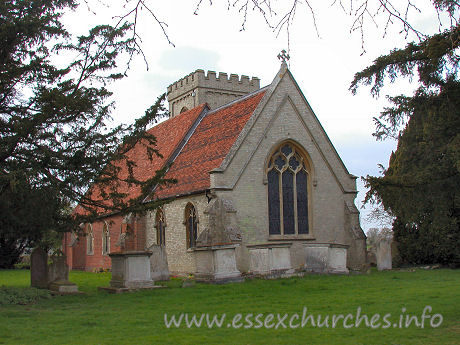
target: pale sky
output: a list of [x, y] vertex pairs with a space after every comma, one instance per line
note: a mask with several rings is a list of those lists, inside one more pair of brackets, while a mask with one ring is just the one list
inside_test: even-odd
[[[394, 141], [376, 142], [372, 134], [375, 128], [371, 118], [378, 115], [386, 103], [384, 95], [389, 94], [394, 95], [411, 91], [414, 87], [407, 81], [399, 81], [384, 88], [379, 99], [371, 97], [369, 87], [361, 87], [354, 97], [348, 89], [355, 73], [371, 64], [376, 57], [388, 53], [392, 48], [405, 46], [407, 42], [399, 24], [391, 26], [386, 37], [383, 37], [384, 21], [382, 17], [377, 27], [369, 20], [365, 28], [365, 51], [362, 55], [360, 32], [349, 33], [354, 20], [337, 5], [331, 6], [329, 1], [311, 0], [311, 4], [314, 9], [319, 36], [316, 32], [309, 9], [305, 5], [298, 8], [290, 34], [290, 70], [327, 133], [350, 173], [360, 177], [379, 174], [378, 163], [387, 167], [390, 153], [397, 147]], [[284, 31], [277, 37], [257, 13], [250, 12], [245, 31], [240, 31], [243, 19], [238, 12], [238, 7], [231, 7], [227, 11], [227, 0], [214, 0], [211, 7], [208, 0], [202, 2], [198, 15], [193, 15], [198, 1], [190, 0], [169, 0], [165, 1], [150, 1], [151, 9], [160, 20], [168, 24], [166, 30], [175, 47], [169, 44], [158, 25], [145, 10], [140, 13], [138, 31], [143, 40], [143, 46], [148, 64], [148, 71], [142, 57], [137, 57], [128, 73], [128, 77], [112, 86], [116, 107], [112, 115], [115, 122], [129, 123], [144, 112], [169, 85], [197, 69], [209, 70], [261, 78], [261, 87], [271, 83], [280, 66], [277, 56], [282, 49], [288, 49], [287, 37]], [[75, 13], [66, 15], [65, 22], [71, 32], [84, 35], [91, 25], [114, 22], [113, 16], [127, 12], [130, 4], [124, 9], [115, 7], [116, 1], [110, 1], [110, 7], [98, 4], [90, 7], [95, 14], [82, 7]], [[437, 20], [428, 0], [420, 0], [421, 14], [414, 13], [412, 25], [425, 33], [433, 33], [437, 28]], [[364, 231], [375, 225], [367, 221], [368, 208], [361, 209], [365, 191], [362, 182], [358, 179], [359, 194], [355, 202], [361, 212], [361, 225]]]

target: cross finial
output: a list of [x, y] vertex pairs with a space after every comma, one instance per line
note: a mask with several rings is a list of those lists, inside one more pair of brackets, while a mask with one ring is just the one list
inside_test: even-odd
[[279, 57], [277, 58], [283, 62], [281, 63], [285, 63], [287, 62], [285, 61], [290, 59], [289, 53], [288, 55], [284, 49], [280, 52], [282, 53], [279, 53], [277, 57]]

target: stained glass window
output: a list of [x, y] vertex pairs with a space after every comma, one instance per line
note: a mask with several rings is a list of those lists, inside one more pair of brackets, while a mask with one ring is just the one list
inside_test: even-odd
[[110, 252], [110, 234], [108, 224], [104, 222], [102, 234], [102, 254], [105, 255], [109, 254]]
[[303, 169], [297, 173], [296, 178], [297, 202], [298, 234], [309, 234], [308, 217], [308, 205], [307, 174]]
[[197, 217], [196, 213], [195, 208], [192, 204], [188, 203], [186, 207], [185, 212], [186, 238], [187, 236], [187, 248], [191, 248], [195, 247], [196, 243], [197, 235]]
[[94, 253], [94, 241], [93, 230], [91, 224], [88, 224], [87, 227], [86, 232], [87, 250], [87, 255], [93, 255]]
[[309, 234], [308, 207], [308, 188], [309, 174], [306, 160], [299, 150], [292, 143], [285, 143], [271, 156], [267, 172], [268, 196], [269, 226], [269, 235], [286, 235]]
[[155, 223], [156, 229], [156, 234], [157, 244], [160, 245], [165, 245], [165, 220], [164, 213], [162, 209], [158, 209], [156, 215]]
[[269, 234], [271, 235], [280, 234], [280, 209], [279, 204], [280, 200], [279, 195], [279, 173], [275, 170], [271, 169], [268, 173], [268, 191], [269, 213]]

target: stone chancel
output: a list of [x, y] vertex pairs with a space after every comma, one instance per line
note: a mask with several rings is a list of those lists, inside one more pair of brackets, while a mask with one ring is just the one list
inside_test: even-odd
[[[135, 148], [128, 155], [139, 164], [135, 173], [141, 176], [152, 173], [173, 162], [165, 177], [178, 179], [176, 184], [157, 188], [146, 200], [167, 200], [163, 207], [141, 217], [125, 217], [110, 215], [91, 225], [91, 236], [82, 237], [76, 242], [69, 233], [63, 242], [69, 266], [75, 269], [91, 270], [100, 267], [109, 268], [111, 263], [108, 254], [120, 251], [143, 251], [154, 248], [158, 252], [151, 260], [151, 276], [164, 278], [169, 274], [195, 274], [205, 280], [239, 280], [242, 274], [280, 276], [304, 272], [345, 273], [349, 271], [362, 269], [366, 260], [365, 237], [359, 223], [359, 212], [354, 204], [356, 193], [356, 177], [349, 173], [301, 91], [284, 61], [281, 67], [270, 85], [261, 88], [259, 79], [223, 74], [198, 70], [167, 87], [171, 118], [148, 130], [159, 139], [157, 148], [163, 156], [150, 163], [145, 155]], [[123, 249], [116, 244], [123, 242]], [[87, 246], [87, 240], [95, 241]]]

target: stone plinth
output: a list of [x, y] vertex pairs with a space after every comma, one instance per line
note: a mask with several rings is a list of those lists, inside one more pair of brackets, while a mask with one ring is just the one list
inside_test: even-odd
[[235, 248], [239, 245], [215, 245], [217, 246], [201, 247], [194, 248], [194, 252], [197, 270], [195, 274], [196, 281], [219, 283], [234, 282], [244, 281], [240, 272], [236, 266]]
[[130, 251], [132, 252], [114, 253], [109, 254], [112, 262], [112, 278], [109, 285], [114, 288], [126, 289], [153, 288], [154, 282], [151, 277], [150, 260], [151, 252], [141, 251]]
[[65, 294], [70, 294], [79, 293], [77, 285], [73, 283], [66, 280], [57, 280], [49, 284], [49, 290]]
[[155, 244], [148, 248], [148, 251], [153, 253], [150, 257], [150, 262], [151, 278], [155, 281], [162, 281], [169, 280], [169, 275], [170, 273], [168, 268], [168, 264], [166, 251], [164, 246]]
[[382, 239], [377, 243], [376, 248], [377, 269], [380, 271], [383, 270], [391, 270], [392, 268], [392, 257], [391, 244], [392, 240], [390, 239]]
[[347, 245], [320, 243], [307, 243], [305, 246], [305, 270], [316, 273], [348, 273], [347, 262]]
[[280, 244], [269, 244], [251, 245], [247, 246], [249, 253], [249, 273], [254, 275], [269, 276], [286, 276], [290, 275], [294, 272], [291, 265], [290, 250], [291, 243], [284, 243]]

